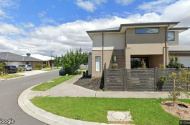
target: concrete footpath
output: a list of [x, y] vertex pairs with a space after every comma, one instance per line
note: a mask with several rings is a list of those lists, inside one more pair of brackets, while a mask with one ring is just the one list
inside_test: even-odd
[[[72, 97], [91, 97], [108, 98], [168, 98], [169, 94], [168, 92], [146, 92], [148, 91], [141, 92], [137, 92], [119, 91], [96, 91], [84, 88], [80, 86], [72, 84], [76, 81], [81, 78], [81, 75], [79, 75], [65, 82], [50, 89], [46, 91], [31, 91], [29, 94], [29, 98], [31, 99], [35, 97], [36, 96], [42, 96], [42, 97], [46, 96], [55, 97], [67, 97], [65, 96]], [[185, 98], [187, 97], [183, 94], [182, 97]]]
[[[48, 90], [43, 92], [39, 91], [33, 91], [30, 89], [34, 87], [34, 86], [24, 91], [20, 96], [18, 100], [18, 103], [22, 110], [33, 117], [41, 121], [51, 125], [106, 125], [108, 124], [91, 122], [77, 120], [66, 118], [47, 112], [33, 105], [29, 100], [35, 97], [35, 96], [39, 96], [62, 97], [88, 97], [107, 98], [168, 98], [168, 92], [117, 92], [105, 91], [107, 92], [99, 91], [94, 91], [72, 84], [76, 81], [80, 78], [81, 78], [81, 74], [67, 81]], [[183, 98], [186, 98], [185, 94], [184, 96], [183, 94]]]

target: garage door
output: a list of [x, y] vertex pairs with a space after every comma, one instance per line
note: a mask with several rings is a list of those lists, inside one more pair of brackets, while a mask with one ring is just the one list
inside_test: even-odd
[[20, 65], [25, 64], [22, 62], [8, 62], [8, 65], [15, 65], [17, 67]]
[[184, 65], [186, 67], [190, 67], [190, 57], [181, 56], [179, 57], [178, 58], [180, 63]]

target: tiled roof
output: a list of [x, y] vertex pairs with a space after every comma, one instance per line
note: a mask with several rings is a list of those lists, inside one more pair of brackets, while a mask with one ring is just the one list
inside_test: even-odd
[[42, 60], [34, 58], [29, 56], [30, 57], [26, 56], [21, 56], [13, 53], [7, 52], [1, 52], [0, 55], [0, 61], [3, 60], [14, 62], [41, 62]]

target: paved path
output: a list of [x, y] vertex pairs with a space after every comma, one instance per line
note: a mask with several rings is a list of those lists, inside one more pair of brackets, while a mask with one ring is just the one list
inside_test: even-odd
[[40, 74], [24, 77], [19, 78], [10, 80], [0, 81], [0, 118], [3, 119], [10, 119], [10, 118], [14, 119], [16, 123], [13, 125], [45, 125], [45, 123], [43, 123], [28, 115], [24, 112], [21, 109], [18, 105], [18, 98], [21, 93], [28, 88], [32, 86], [43, 82], [48, 81], [57, 77], [58, 77], [58, 71], [54, 71], [50, 72]]
[[[29, 99], [31, 99], [35, 97], [36, 96], [42, 96], [59, 97], [65, 97], [67, 96], [72, 97], [92, 97], [109, 98], [168, 98], [168, 92], [139, 92], [115, 91], [96, 91], [87, 89], [73, 84], [76, 81], [82, 76], [79, 75], [65, 82], [50, 89], [46, 91], [31, 91], [29, 94]], [[184, 96], [183, 94], [183, 98], [186, 98], [185, 94]]]

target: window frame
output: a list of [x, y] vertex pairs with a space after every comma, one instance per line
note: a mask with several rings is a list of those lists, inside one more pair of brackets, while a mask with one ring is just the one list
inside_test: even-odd
[[[101, 72], [101, 56], [95, 56], [95, 70], [96, 72]], [[99, 66], [99, 70], [97, 71], [97, 63], [96, 59], [99, 58], [100, 59], [99, 64], [100, 62]]]
[[[167, 41], [175, 41], [175, 31], [168, 31], [167, 34]], [[174, 35], [174, 39], [172, 40], [168, 40], [168, 36], [169, 32], [172, 32]]]
[[[160, 30], [160, 28], [158, 27], [148, 27], [146, 28], [135, 28], [135, 34], [159, 34]], [[158, 29], [158, 32], [156, 33], [137, 33], [136, 30], [141, 29], [156, 29], [154, 28]]]

